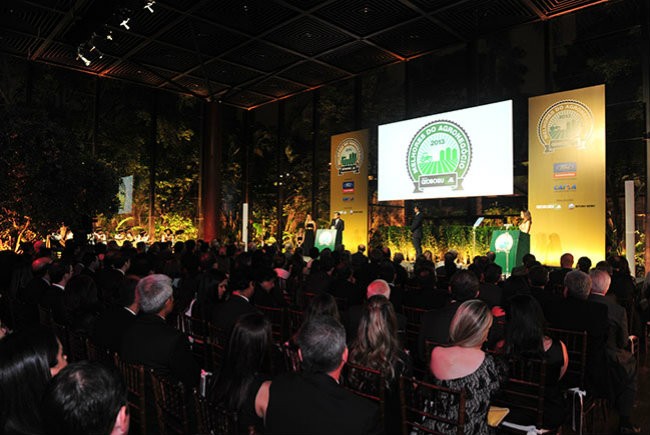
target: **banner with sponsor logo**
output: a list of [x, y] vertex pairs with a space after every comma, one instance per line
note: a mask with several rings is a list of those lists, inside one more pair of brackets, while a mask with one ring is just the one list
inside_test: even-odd
[[330, 205], [330, 213], [329, 220], [331, 221], [335, 212], [339, 212], [345, 224], [342, 241], [345, 249], [355, 252], [358, 244], [367, 245], [368, 221], [368, 129], [336, 135], [331, 137]]
[[542, 264], [559, 265], [560, 256], [567, 251], [577, 259], [582, 256], [587, 256], [595, 263], [605, 258], [605, 219], [606, 211], [605, 172], [605, 85], [591, 87], [529, 98], [529, 209], [532, 215], [531, 238], [531, 251]]

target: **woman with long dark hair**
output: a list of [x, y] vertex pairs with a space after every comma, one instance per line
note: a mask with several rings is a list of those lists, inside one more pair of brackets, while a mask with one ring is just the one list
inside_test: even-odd
[[[376, 295], [369, 298], [363, 309], [356, 337], [350, 348], [349, 361], [355, 364], [377, 370], [383, 375], [386, 381], [385, 414], [385, 425], [387, 433], [398, 433], [400, 428], [399, 397], [398, 384], [400, 375], [410, 376], [412, 372], [411, 360], [403, 348], [398, 337], [398, 330], [396, 316], [392, 303], [383, 295]], [[354, 378], [347, 381], [354, 382]]]
[[[546, 383], [544, 405], [544, 428], [557, 428], [563, 424], [566, 413], [566, 406], [559, 385], [559, 381], [565, 374], [568, 364], [568, 355], [566, 347], [562, 341], [553, 339], [546, 335], [546, 323], [541, 306], [533, 296], [521, 294], [509, 299], [509, 309], [507, 313], [505, 351], [507, 355], [526, 358], [541, 359], [546, 360]], [[530, 424], [534, 421], [526, 421], [526, 416], [509, 415], [507, 420], [523, 424]]]
[[192, 303], [190, 312], [192, 316], [207, 321], [211, 319], [211, 315], [216, 305], [224, 300], [228, 282], [228, 278], [225, 273], [217, 269], [210, 269], [201, 274], [199, 279], [197, 291], [196, 300]]
[[60, 342], [51, 330], [41, 327], [11, 333], [0, 341], [0, 403], [2, 404], [0, 422], [0, 433], [7, 434], [35, 434], [42, 433], [41, 423], [40, 404], [46, 388], [51, 378], [68, 364]]
[[240, 317], [235, 324], [230, 338], [229, 345], [223, 367], [211, 393], [211, 398], [214, 403], [223, 405], [228, 409], [237, 411], [239, 415], [239, 428], [241, 433], [256, 433], [255, 430], [263, 427], [263, 420], [257, 416], [255, 409], [255, 400], [262, 382], [271, 379], [271, 350], [272, 342], [270, 322], [260, 313], [250, 313]]

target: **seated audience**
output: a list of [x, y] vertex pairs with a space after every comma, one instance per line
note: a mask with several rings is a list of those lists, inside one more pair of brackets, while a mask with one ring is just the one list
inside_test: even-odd
[[270, 322], [260, 313], [248, 313], [238, 319], [233, 329], [223, 367], [219, 374], [213, 390], [210, 395], [213, 403], [224, 405], [228, 410], [238, 411], [238, 421], [240, 433], [259, 433], [263, 426], [263, 420], [257, 416], [255, 409], [255, 402], [259, 389], [263, 382], [271, 379], [271, 355], [272, 343]]
[[191, 305], [189, 313], [192, 317], [198, 318], [205, 321], [210, 321], [212, 313], [220, 303], [224, 301], [228, 283], [228, 277], [223, 271], [211, 268], [205, 271], [199, 278], [196, 299]]
[[63, 301], [67, 320], [66, 324], [74, 331], [89, 335], [93, 332], [94, 325], [98, 317], [100, 309], [97, 288], [93, 279], [87, 275], [76, 275], [71, 278], [67, 284], [63, 296]]
[[117, 371], [102, 364], [83, 361], [69, 365], [65, 368], [52, 380], [45, 393], [42, 407], [45, 433], [53, 435], [63, 434], [70, 435], [84, 435], [88, 434], [105, 435], [120, 435], [128, 433], [130, 420], [129, 416], [126, 387], [121, 377]]
[[95, 343], [113, 352], [119, 352], [125, 334], [135, 321], [140, 308], [139, 302], [140, 298], [139, 293], [135, 290], [139, 280], [130, 277], [125, 279], [120, 289], [120, 301], [119, 306], [109, 308], [102, 313], [95, 322], [94, 329], [92, 336]]
[[120, 355], [124, 361], [134, 363], [142, 364], [164, 375], [168, 375], [182, 382], [189, 388], [198, 386], [200, 373], [200, 369], [189, 347], [189, 343], [184, 334], [166, 323], [165, 319], [173, 309], [174, 302], [171, 280], [168, 276], [160, 274], [154, 274], [141, 279], [138, 283], [136, 290], [139, 294], [141, 314], [125, 333], [122, 343]]
[[67, 324], [66, 312], [64, 300], [65, 288], [72, 275], [72, 265], [58, 261], [51, 264], [48, 271], [51, 281], [51, 285], [44, 295], [40, 303], [44, 307], [51, 310], [53, 320], [57, 323], [63, 325]]
[[451, 300], [449, 304], [442, 308], [429, 311], [423, 314], [421, 328], [418, 339], [418, 351], [421, 361], [426, 361], [425, 351], [427, 339], [440, 344], [448, 344], [450, 339], [449, 330], [451, 323], [456, 311], [463, 302], [477, 297], [479, 292], [479, 280], [472, 272], [465, 270], [460, 270], [454, 274], [449, 285], [449, 292], [451, 296]]
[[[393, 306], [384, 296], [376, 295], [367, 300], [363, 310], [356, 338], [350, 348], [349, 361], [355, 364], [377, 370], [385, 377], [386, 383], [385, 423], [386, 433], [399, 433], [401, 421], [399, 417], [400, 413], [400, 406], [398, 385], [400, 376], [412, 376], [412, 367], [410, 357], [401, 346], [397, 333], [397, 322]], [[345, 381], [352, 385], [356, 382], [363, 382], [363, 379], [355, 379], [351, 377]]]
[[610, 285], [612, 279], [607, 272], [600, 270], [594, 270], [590, 272], [592, 287], [588, 300], [607, 307], [608, 327], [606, 350], [607, 356], [610, 362], [609, 367], [609, 376], [611, 377], [614, 396], [614, 404], [619, 413], [620, 418], [619, 433], [639, 433], [640, 429], [629, 422], [636, 395], [637, 381], [637, 361], [635, 357], [627, 348], [629, 340], [627, 321], [627, 317], [625, 309], [607, 296]]
[[234, 271], [231, 275], [229, 281], [229, 287], [231, 290], [230, 298], [224, 303], [216, 305], [212, 313], [212, 324], [225, 332], [226, 336], [229, 336], [236, 321], [241, 315], [259, 311], [252, 305], [251, 300], [255, 291], [254, 281], [251, 275], [250, 269], [246, 267]]
[[[448, 388], [466, 391], [465, 412], [465, 434], [488, 434], [487, 415], [491, 398], [500, 387], [502, 374], [493, 357], [480, 350], [488, 335], [493, 319], [489, 308], [483, 301], [477, 300], [464, 301], [457, 309], [449, 327], [451, 347], [439, 346], [434, 348], [431, 355], [430, 369], [434, 378], [433, 383]], [[454, 434], [458, 431], [456, 427], [439, 422], [428, 421], [424, 423], [443, 434]], [[434, 411], [436, 405], [447, 411], [455, 412], [457, 408], [444, 401], [433, 403]], [[447, 415], [451, 420], [457, 419], [458, 415]]]
[[479, 299], [484, 301], [491, 308], [498, 306], [503, 306], [503, 289], [497, 285], [501, 281], [502, 269], [498, 264], [492, 263], [486, 263], [483, 269], [482, 275], [483, 279], [479, 287]]
[[560, 290], [564, 288], [564, 280], [567, 274], [573, 270], [574, 258], [572, 254], [568, 253], [564, 253], [560, 258], [560, 264], [561, 268], [552, 271], [549, 275], [549, 286], [553, 292], [557, 293]]
[[[551, 339], [545, 332], [545, 321], [541, 306], [531, 295], [516, 295], [510, 299], [507, 314], [505, 349], [507, 355], [518, 358], [546, 359], [546, 384], [544, 402], [543, 429], [555, 429], [561, 426], [565, 419], [567, 408], [560, 388], [559, 381], [565, 374], [569, 361], [566, 346], [562, 341]], [[522, 425], [530, 425], [535, 423], [536, 415], [514, 415], [519, 413], [512, 412], [506, 417], [507, 421]]]
[[[364, 305], [356, 305], [349, 307], [343, 318], [345, 319], [345, 325], [348, 342], [352, 343], [356, 336], [364, 307]], [[375, 295], [381, 295], [390, 301], [391, 297], [391, 286], [384, 280], [380, 279], [376, 279], [369, 284], [367, 288], [366, 295], [367, 299], [368, 299]], [[406, 327], [406, 317], [400, 313], [396, 313], [398, 327], [398, 331], [404, 331]]]
[[33, 434], [42, 433], [40, 404], [48, 384], [52, 377], [56, 376], [67, 364], [67, 360], [60, 342], [51, 330], [41, 327], [36, 327], [9, 334], [0, 341], [0, 401], [2, 405], [0, 417], [0, 433], [7, 434]]
[[298, 339], [302, 361], [303, 373], [289, 373], [281, 375], [263, 384], [256, 397], [256, 413], [265, 419], [265, 435], [333, 435], [359, 435], [383, 433], [379, 420], [379, 410], [377, 406], [342, 387], [339, 383], [340, 374], [348, 356], [344, 329], [340, 323], [328, 316], [323, 316], [311, 320], [301, 328]]

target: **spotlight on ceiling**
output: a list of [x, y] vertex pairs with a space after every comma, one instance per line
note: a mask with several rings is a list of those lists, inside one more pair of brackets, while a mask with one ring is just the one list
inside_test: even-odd
[[145, 9], [147, 9], [150, 13], [154, 13], [154, 11], [152, 7], [156, 2], [152, 0], [153, 1], [147, 1], [146, 5], [142, 8]]
[[130, 18], [125, 18], [120, 24], [120, 26], [124, 27], [126, 30], [130, 30], [130, 26], [128, 24], [130, 20]]
[[83, 55], [82, 50], [82, 46], [79, 46], [77, 51], [77, 55], [76, 59], [79, 60], [80, 60], [86, 65], [84, 66], [88, 66], [91, 64], [91, 60], [90, 60], [85, 56]]

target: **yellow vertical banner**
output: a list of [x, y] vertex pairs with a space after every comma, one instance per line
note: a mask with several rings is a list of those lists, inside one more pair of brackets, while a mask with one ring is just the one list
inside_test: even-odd
[[358, 244], [367, 245], [368, 227], [368, 129], [331, 136], [330, 202], [330, 221], [333, 217], [334, 212], [339, 212], [345, 224], [342, 241], [345, 249], [355, 252]]
[[575, 259], [585, 255], [595, 263], [605, 258], [605, 226], [606, 204], [605, 175], [605, 85], [591, 87], [534, 97], [529, 99], [529, 209], [532, 215], [531, 238], [531, 252], [545, 265], [559, 265], [560, 256], [566, 252], [572, 253]]

